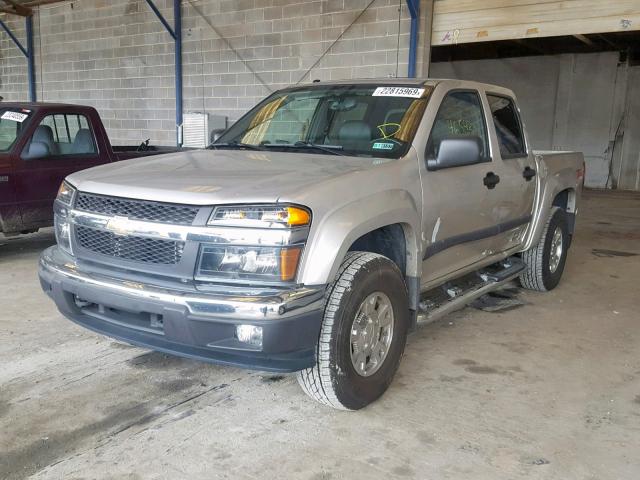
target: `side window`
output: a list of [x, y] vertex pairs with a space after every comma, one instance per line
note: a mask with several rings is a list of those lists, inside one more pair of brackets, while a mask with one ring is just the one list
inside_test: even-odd
[[76, 114], [52, 114], [44, 117], [35, 130], [29, 142], [22, 153], [22, 159], [37, 159], [51, 157], [59, 157], [79, 155], [97, 155], [97, 150], [94, 138], [87, 119], [84, 115]]
[[512, 158], [526, 155], [526, 151], [521, 124], [517, 110], [514, 103], [510, 98], [488, 94], [487, 97], [490, 107], [502, 158]]
[[446, 96], [440, 106], [433, 125], [426, 152], [428, 158], [436, 158], [442, 139], [466, 137], [475, 139], [479, 142], [482, 158], [489, 159], [489, 152], [486, 126], [479, 94], [474, 91], [453, 91]]

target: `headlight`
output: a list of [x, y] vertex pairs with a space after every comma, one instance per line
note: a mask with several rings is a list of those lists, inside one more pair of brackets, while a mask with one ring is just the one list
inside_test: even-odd
[[307, 209], [297, 206], [263, 205], [265, 206], [255, 205], [251, 206], [221, 206], [215, 208], [208, 222], [209, 225], [269, 228], [287, 228], [310, 225], [311, 215]]
[[75, 188], [65, 181], [63, 181], [59, 188], [58, 193], [56, 199], [62, 203], [68, 206], [72, 205], [73, 200], [76, 190]]
[[207, 280], [224, 278], [242, 280], [256, 280], [268, 282], [288, 282], [294, 280], [302, 250], [302, 246], [279, 247], [227, 246], [209, 245], [202, 245], [196, 278]]
[[72, 255], [72, 251], [70, 239], [70, 224], [66, 215], [55, 213], [54, 216], [54, 228], [56, 240], [59, 247], [63, 250]]

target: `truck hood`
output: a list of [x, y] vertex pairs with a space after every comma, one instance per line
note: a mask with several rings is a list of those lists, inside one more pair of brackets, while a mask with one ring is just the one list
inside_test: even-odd
[[369, 168], [378, 163], [387, 163], [386, 159], [327, 155], [293, 152], [269, 152], [238, 150], [194, 150], [124, 161], [92, 168], [70, 175], [67, 180], [79, 190], [98, 194], [184, 204], [203, 205], [223, 203], [276, 202], [281, 198], [294, 199], [302, 194], [308, 187], [341, 175]]

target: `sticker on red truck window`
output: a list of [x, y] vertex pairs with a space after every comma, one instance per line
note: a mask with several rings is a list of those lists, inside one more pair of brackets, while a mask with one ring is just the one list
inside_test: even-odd
[[11, 111], [5, 111], [0, 118], [5, 120], [9, 120], [22, 123], [28, 116], [27, 114]]
[[425, 90], [424, 88], [396, 87], [391, 86], [389, 87], [377, 87], [371, 96], [382, 96], [399, 97], [420, 98]]

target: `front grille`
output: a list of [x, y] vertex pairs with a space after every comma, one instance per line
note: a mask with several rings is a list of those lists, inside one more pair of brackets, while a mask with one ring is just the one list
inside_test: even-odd
[[148, 201], [98, 195], [81, 192], [79, 192], [75, 207], [78, 210], [106, 215], [127, 217], [131, 219], [181, 225], [192, 225], [200, 207], [187, 205], [180, 205]]
[[82, 248], [96, 253], [138, 262], [157, 264], [176, 264], [180, 261], [184, 248], [184, 242], [170, 240], [156, 239], [134, 236], [119, 236], [107, 231], [99, 230], [82, 226], [76, 226], [76, 236], [78, 243]]

